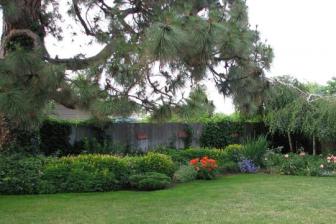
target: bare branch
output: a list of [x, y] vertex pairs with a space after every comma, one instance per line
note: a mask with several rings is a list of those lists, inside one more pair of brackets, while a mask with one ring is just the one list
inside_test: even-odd
[[81, 14], [81, 12], [78, 6], [78, 0], [72, 0], [74, 8], [75, 13], [80, 22], [84, 29], [86, 34], [91, 36], [95, 36], [97, 35], [93, 32], [92, 31], [88, 26], [84, 20]]

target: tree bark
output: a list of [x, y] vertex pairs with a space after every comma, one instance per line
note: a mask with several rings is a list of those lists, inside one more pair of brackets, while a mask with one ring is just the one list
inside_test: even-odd
[[[44, 47], [43, 44], [45, 35], [44, 26], [41, 20], [41, 0], [12, 0], [8, 1], [0, 1], [3, 11], [3, 32], [1, 36], [0, 58], [5, 58], [10, 50], [10, 44], [16, 45], [17, 44], [29, 50], [29, 49], [33, 50], [37, 48]], [[2, 111], [0, 111], [0, 149], [10, 143], [13, 139], [14, 134], [13, 129], [10, 124], [11, 123], [7, 118], [6, 114]], [[31, 45], [32, 46], [27, 46], [27, 43]]]
[[31, 48], [33, 49], [36, 45], [37, 42], [42, 43], [44, 38], [46, 34], [42, 23], [41, 8], [41, 0], [12, 0], [8, 1], [2, 5], [3, 9], [3, 31], [1, 39], [1, 56], [4, 57], [6, 56], [8, 46], [7, 46], [9, 42], [14, 41], [19, 44], [23, 46], [23, 41], [28, 39], [31, 43], [35, 44]]
[[293, 149], [293, 145], [291, 136], [290, 132], [287, 132], [287, 135], [289, 144], [290, 152], [291, 152], [295, 151]]
[[316, 155], [316, 139], [314, 134], [313, 137], [313, 155]]

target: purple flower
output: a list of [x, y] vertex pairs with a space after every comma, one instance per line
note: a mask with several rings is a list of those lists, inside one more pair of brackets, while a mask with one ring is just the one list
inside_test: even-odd
[[257, 169], [256, 165], [254, 164], [252, 160], [246, 159], [243, 160], [238, 163], [240, 168], [240, 171], [243, 173], [256, 173]]

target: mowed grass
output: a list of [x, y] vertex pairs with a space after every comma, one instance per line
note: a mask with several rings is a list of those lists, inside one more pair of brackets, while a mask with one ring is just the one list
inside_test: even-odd
[[190, 223], [244, 223], [248, 224], [277, 223], [303, 223], [307, 224], [330, 223], [336, 223], [336, 178], [284, 176], [277, 176], [258, 174], [256, 175], [239, 175], [227, 176], [211, 181], [197, 181], [190, 183], [178, 185], [170, 189], [152, 192], [139, 192], [123, 191], [104, 193], [67, 194], [47, 195], [19, 196], [0, 196], [0, 224], [113, 224], [170, 223], [179, 223], [183, 224]]

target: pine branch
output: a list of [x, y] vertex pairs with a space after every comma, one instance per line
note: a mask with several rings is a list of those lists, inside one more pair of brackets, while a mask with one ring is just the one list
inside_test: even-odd
[[57, 58], [46, 58], [47, 61], [54, 64], [62, 65], [64, 66], [66, 70], [71, 70], [73, 71], [86, 69], [93, 66], [97, 65], [102, 64], [110, 57], [115, 50], [117, 46], [116, 47], [116, 42], [112, 39], [110, 43], [109, 43], [98, 53], [94, 56], [87, 58], [82, 58], [84, 59], [78, 58], [59, 59]]

